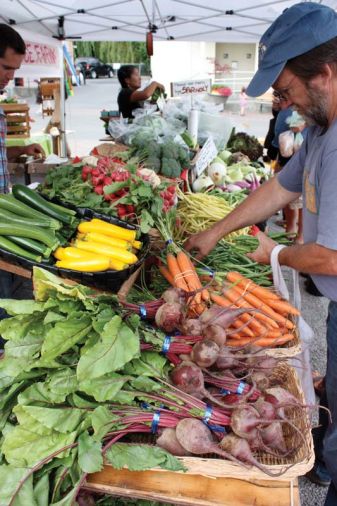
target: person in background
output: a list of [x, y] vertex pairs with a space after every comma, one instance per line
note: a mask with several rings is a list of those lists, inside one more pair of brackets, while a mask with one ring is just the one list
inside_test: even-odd
[[240, 114], [241, 116], [245, 116], [246, 106], [247, 108], [248, 97], [246, 94], [246, 88], [244, 87], [242, 87], [239, 95], [240, 109]]
[[120, 114], [122, 114], [123, 118], [133, 119], [133, 110], [143, 107], [143, 102], [151, 97], [156, 89], [159, 88], [164, 91], [164, 86], [158, 82], [154, 81], [142, 90], [140, 89], [141, 85], [141, 78], [138, 67], [131, 65], [125, 65], [120, 67], [117, 73], [118, 79], [121, 85], [121, 89], [117, 100]]
[[[288, 8], [278, 17], [261, 38], [258, 70], [247, 88], [247, 94], [254, 97], [262, 95], [272, 85], [288, 107], [294, 107], [304, 118], [308, 127], [306, 138], [301, 147], [281, 171], [251, 194], [227, 216], [207, 230], [190, 237], [185, 244], [186, 251], [196, 250], [198, 259], [209, 254], [219, 240], [233, 231], [253, 224], [273, 215], [277, 210], [286, 206], [303, 194], [303, 221], [304, 243], [285, 246], [277, 253], [280, 266], [286, 266], [311, 275], [319, 290], [330, 300], [327, 323], [327, 365], [325, 381], [327, 403], [331, 414], [331, 420], [319, 420], [324, 425], [315, 442], [316, 461], [313, 471], [322, 486], [330, 483], [324, 506], [337, 506], [337, 236], [336, 231], [337, 209], [337, 173], [336, 168], [337, 146], [337, 13], [329, 7], [313, 2], [301, 2]], [[248, 256], [258, 263], [269, 264], [277, 243], [261, 232], [257, 234], [260, 246]], [[327, 467], [328, 477], [321, 474], [321, 461]]]
[[[14, 77], [15, 71], [19, 69], [23, 61], [26, 49], [24, 41], [20, 35], [11, 26], [4, 24], [0, 24], [0, 90], [4, 90], [9, 83]], [[7, 162], [11, 161], [15, 162], [21, 155], [25, 155], [37, 157], [41, 156], [45, 158], [45, 154], [41, 146], [37, 144], [32, 144], [27, 146], [13, 147], [6, 148], [6, 116], [0, 105], [0, 193], [8, 193], [10, 183]], [[0, 271], [0, 298], [10, 298], [12, 294], [13, 280], [14, 276], [8, 272]], [[7, 315], [5, 311], [0, 308], [0, 319], [5, 318]], [[1, 342], [0, 348], [2, 348]]]

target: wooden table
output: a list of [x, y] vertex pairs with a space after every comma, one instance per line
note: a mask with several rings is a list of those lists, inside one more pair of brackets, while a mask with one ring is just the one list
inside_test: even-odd
[[6, 271], [10, 273], [18, 275], [28, 279], [32, 279], [32, 273], [31, 271], [20, 266], [15, 265], [8, 262], [0, 259], [0, 270]]
[[125, 470], [116, 470], [109, 466], [105, 466], [102, 471], [88, 476], [85, 489], [95, 492], [101, 492], [115, 496], [119, 496], [165, 502], [181, 505], [192, 506], [300, 506], [298, 483], [297, 479], [292, 481], [255, 480], [249, 481], [231, 478], [215, 478], [206, 476], [169, 472], [158, 470], [136, 472]]

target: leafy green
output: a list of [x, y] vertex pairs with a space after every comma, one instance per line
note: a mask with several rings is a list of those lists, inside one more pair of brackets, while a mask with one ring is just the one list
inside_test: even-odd
[[137, 336], [122, 320], [119, 316], [114, 316], [104, 327], [100, 340], [93, 346], [91, 350], [83, 354], [80, 359], [77, 368], [77, 376], [79, 381], [95, 378], [120, 369], [130, 360], [139, 354], [139, 340]]
[[179, 460], [161, 448], [155, 446], [115, 443], [106, 453], [106, 457], [110, 464], [117, 469], [121, 469], [127, 466], [130, 471], [139, 471], [146, 470], [157, 467], [172, 471], [186, 471], [185, 467], [179, 462]]
[[97, 401], [102, 402], [109, 400], [113, 401], [116, 395], [127, 381], [129, 380], [129, 376], [122, 375], [115, 373], [109, 373], [102, 376], [95, 378], [86, 379], [79, 382], [79, 390], [89, 395], [92, 395]]
[[78, 441], [79, 445], [78, 450], [78, 459], [79, 465], [83, 472], [90, 473], [96, 472], [101, 470], [103, 466], [103, 459], [101, 445], [98, 441], [89, 436], [88, 432], [83, 432], [79, 437]]

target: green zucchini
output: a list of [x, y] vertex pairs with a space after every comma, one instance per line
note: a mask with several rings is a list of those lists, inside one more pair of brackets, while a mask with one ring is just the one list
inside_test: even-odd
[[23, 225], [8, 224], [0, 222], [0, 236], [11, 236], [24, 237], [37, 240], [41, 242], [54, 250], [59, 244], [58, 240], [53, 232], [49, 230], [36, 227], [27, 228]]
[[51, 218], [34, 209], [33, 209], [14, 197], [13, 195], [5, 194], [0, 194], [0, 210], [3, 209], [13, 213], [14, 214], [27, 218], [31, 218], [44, 219], [47, 221], [51, 221]]
[[14, 214], [9, 211], [2, 209], [0, 212], [0, 221], [7, 223], [10, 223], [22, 225], [29, 227], [33, 226], [34, 227], [48, 228], [49, 229], [58, 230], [62, 228], [62, 224], [58, 221], [54, 219], [47, 220], [38, 218], [25, 218], [21, 216]]
[[72, 216], [76, 216], [76, 211], [72, 209], [67, 208], [53, 202], [50, 202], [49, 200], [49, 204], [54, 208], [57, 210], [62, 211]]
[[30, 239], [25, 237], [7, 236], [8, 238], [9, 239], [20, 246], [33, 252], [41, 255], [46, 258], [49, 258], [52, 252], [52, 249], [40, 242], [33, 239]]
[[1, 248], [11, 253], [39, 263], [42, 259], [41, 256], [35, 254], [27, 251], [22, 248], [7, 238], [2, 236], [0, 236], [0, 248]]
[[30, 206], [46, 215], [51, 217], [62, 222], [63, 223], [70, 224], [74, 221], [74, 217], [63, 211], [58, 210], [54, 207], [40, 195], [29, 188], [25, 186], [20, 184], [13, 185], [12, 191], [15, 197], [27, 205]]

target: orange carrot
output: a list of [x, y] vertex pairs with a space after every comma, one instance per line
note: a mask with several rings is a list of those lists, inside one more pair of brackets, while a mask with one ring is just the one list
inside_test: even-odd
[[163, 277], [174, 287], [176, 286], [174, 280], [173, 276], [172, 275], [168, 269], [163, 265], [160, 265], [159, 268], [159, 270]]
[[[252, 306], [244, 299], [242, 295], [240, 296], [237, 291], [232, 288], [225, 289], [224, 290], [225, 295], [233, 302], [239, 307], [248, 308], [252, 309]], [[277, 323], [268, 316], [262, 313], [256, 311], [255, 315], [256, 319], [257, 319], [273, 327], [274, 328], [278, 328], [278, 327]]]
[[[248, 327], [252, 330], [254, 334], [262, 333], [265, 329], [252, 315], [247, 313], [242, 313], [239, 319], [248, 324]], [[232, 303], [233, 302], [226, 298], [226, 295], [222, 296], [217, 295], [211, 292], [211, 299], [217, 304], [223, 307], [231, 307], [235, 309], [239, 307]]]
[[[194, 291], [200, 289], [202, 286], [194, 267], [187, 254], [180, 250], [177, 255], [177, 262], [180, 270], [190, 291]], [[201, 292], [197, 292], [193, 298], [197, 304], [201, 304]]]
[[180, 288], [187, 292], [189, 292], [190, 291], [184, 278], [179, 268], [179, 266], [176, 258], [172, 253], [168, 253], [167, 256], [167, 263], [168, 269], [174, 280], [174, 283], [177, 288]]
[[288, 302], [284, 300], [280, 300], [276, 301], [272, 299], [265, 299], [265, 303], [267, 304], [273, 309], [277, 312], [282, 314], [283, 313], [291, 314], [297, 316], [301, 315], [300, 314], [300, 313], [297, 308], [296, 308]]
[[244, 277], [239, 273], [234, 271], [230, 271], [227, 275], [227, 280], [231, 283], [237, 283], [241, 287], [248, 290], [252, 293], [258, 297], [263, 299], [266, 298], [276, 300], [281, 299], [275, 294], [266, 288], [260, 286], [255, 283], [249, 279]]
[[[287, 318], [280, 315], [276, 312], [269, 306], [260, 299], [248, 291], [244, 290], [237, 286], [233, 286], [232, 288], [237, 294], [245, 299], [247, 303], [261, 310], [273, 320], [285, 326]], [[291, 328], [293, 327], [288, 327]]]
[[[254, 332], [250, 329], [242, 317], [244, 315], [242, 315], [236, 319], [232, 324], [232, 326], [236, 329], [242, 328], [242, 329], [246, 334], [247, 335], [253, 337], [255, 336]], [[235, 308], [232, 303], [228, 301], [223, 297], [213, 293], [211, 293], [210, 296], [212, 301], [219, 306], [228, 308], [229, 307], [235, 309]]]
[[244, 346], [250, 343], [258, 346], [271, 348], [277, 346], [282, 345], [290, 341], [294, 338], [293, 334], [286, 334], [279, 338], [273, 339], [267, 338], [251, 339], [253, 338], [230, 339], [226, 339], [226, 345], [233, 347]]

